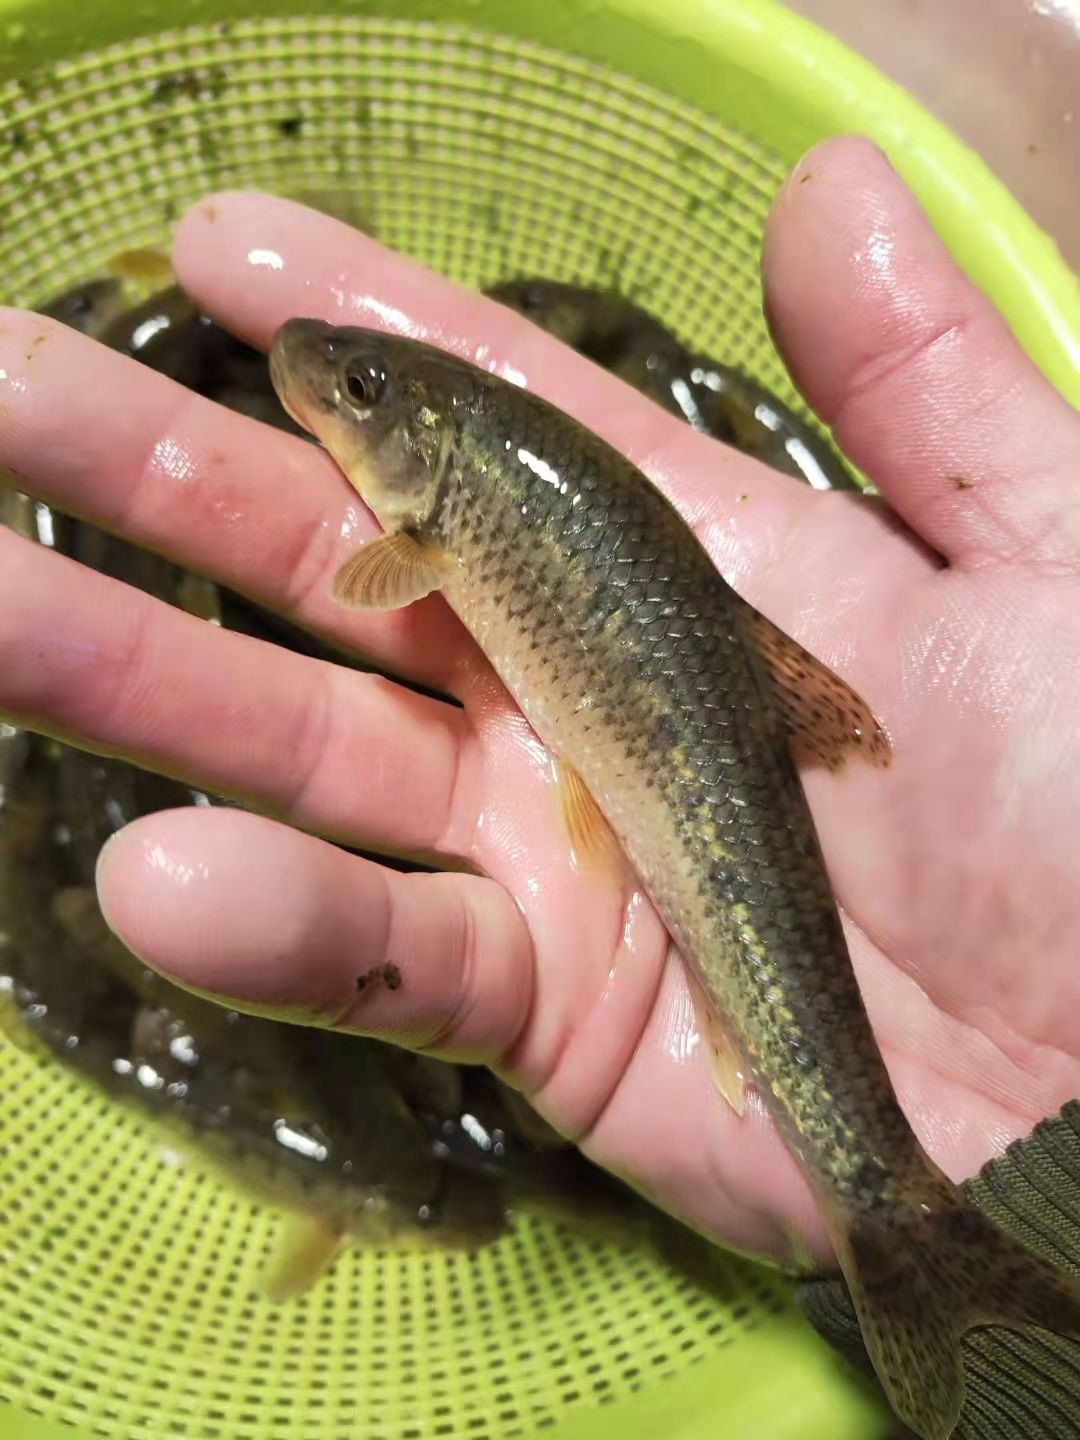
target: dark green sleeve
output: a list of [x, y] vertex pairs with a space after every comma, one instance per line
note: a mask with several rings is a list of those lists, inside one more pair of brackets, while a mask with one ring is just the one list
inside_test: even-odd
[[[963, 1343], [968, 1398], [954, 1440], [1077, 1440], [1080, 1435], [1080, 1344], [1039, 1331], [1018, 1332], [987, 1328], [971, 1332]], [[1053, 1264], [1080, 1279], [1080, 1102], [1070, 1101], [1057, 1117], [1042, 1122], [1026, 1140], [1017, 1142], [963, 1187], [970, 1200], [1003, 1228]], [[846, 1288], [841, 1280], [821, 1279], [802, 1282], [798, 1301], [809, 1320], [831, 1345], [861, 1369], [872, 1374]]]

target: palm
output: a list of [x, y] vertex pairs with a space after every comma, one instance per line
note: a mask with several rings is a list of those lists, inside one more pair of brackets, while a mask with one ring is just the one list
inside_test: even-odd
[[[109, 360], [101, 376], [146, 396], [138, 422], [111, 418], [84, 383], [88, 343], [56, 332], [40, 350], [34, 387], [10, 387], [23, 415], [0, 442], [0, 458], [40, 492], [252, 592], [391, 671], [457, 695], [463, 711], [120, 600], [105, 584], [9, 541], [1, 570], [10, 625], [0, 633], [0, 711], [245, 796], [307, 829], [401, 854], [431, 853], [455, 874], [397, 878], [304, 835], [242, 814], [186, 814], [143, 821], [114, 845], [101, 872], [102, 894], [114, 925], [143, 956], [186, 982], [269, 1014], [354, 1028], [492, 1064], [525, 1090], [552, 1121], [665, 1205], [733, 1244], [784, 1254], [793, 1228], [822, 1246], [810, 1199], [759, 1106], [737, 1119], [712, 1089], [681, 965], [632, 876], [580, 876], [571, 865], [540, 746], [441, 600], [389, 616], [351, 617], [329, 603], [327, 576], [369, 526], [328, 461]], [[484, 344], [621, 446], [665, 485], [732, 584], [866, 694], [894, 737], [892, 769], [805, 777], [866, 1000], [905, 1108], [938, 1163], [959, 1177], [1076, 1091], [1080, 1066], [1067, 1051], [1077, 910], [1065, 872], [1076, 801], [1071, 735], [1080, 634], [1069, 534], [1051, 524], [1064, 485], [1040, 506], [1020, 486], [1023, 435], [966, 418], [979, 386], [1019, 387], [1047, 472], [1075, 451], [1079, 421], [1040, 386], [931, 245], [897, 186], [862, 146], [826, 149], [816, 187], [789, 191], [774, 224], [769, 264], [776, 321], [803, 387], [902, 511], [938, 549], [963, 535], [966, 561], [948, 569], [874, 502], [808, 492], [694, 435], [535, 332], [372, 247], [363, 266], [371, 284], [457, 348]], [[190, 287], [237, 328], [263, 343], [279, 320], [311, 308], [372, 323], [387, 305], [339, 288], [363, 241], [307, 214], [234, 199], [188, 221], [178, 260]], [[816, 286], [800, 289], [795, 256], [854, 293], [865, 280], [850, 257], [877, 204], [925, 265], [940, 309], [951, 293], [975, 310], [922, 346], [894, 272], [885, 277], [893, 311], [870, 289], [846, 343]], [[865, 213], [851, 206], [848, 238], [826, 223], [828, 186], [866, 189]], [[387, 959], [401, 964], [402, 991], [356, 994], [356, 972]], [[37, 320], [13, 316], [0, 361], [17, 377]], [[287, 263], [251, 275], [237, 269], [253, 244], [277, 246]], [[862, 364], [875, 341], [893, 368]], [[58, 413], [79, 446], [49, 434]], [[973, 380], [970, 347], [986, 361]]]

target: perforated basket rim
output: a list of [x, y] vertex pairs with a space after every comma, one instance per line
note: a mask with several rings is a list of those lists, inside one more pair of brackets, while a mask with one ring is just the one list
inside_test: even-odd
[[322, 0], [308, 7], [299, 0], [198, 0], [183, 11], [155, 0], [138, 5], [117, 0], [0, 0], [0, 77], [15, 75], [65, 54], [180, 25], [235, 18], [348, 13], [408, 17], [462, 25], [529, 40], [600, 62], [777, 141], [783, 150], [806, 149], [829, 134], [862, 133], [880, 146], [917, 196], [937, 231], [973, 282], [989, 295], [1028, 354], [1070, 403], [1080, 408], [1080, 283], [1056, 246], [982, 159], [899, 85], [828, 32], [774, 0], [610, 0], [599, 8], [577, 0], [461, 0], [451, 7], [445, 0]]

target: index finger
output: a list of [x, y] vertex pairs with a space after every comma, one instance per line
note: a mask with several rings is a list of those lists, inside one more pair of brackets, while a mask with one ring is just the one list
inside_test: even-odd
[[172, 258], [180, 282], [210, 314], [254, 345], [267, 348], [278, 325], [297, 315], [388, 331], [420, 339], [535, 391], [609, 442], [650, 476], [698, 529], [730, 516], [737, 500], [753, 492], [759, 513], [768, 506], [773, 525], [785, 527], [814, 500], [799, 484], [701, 434], [503, 305], [434, 273], [342, 223], [293, 202], [245, 192], [227, 192], [198, 203], [180, 222]]

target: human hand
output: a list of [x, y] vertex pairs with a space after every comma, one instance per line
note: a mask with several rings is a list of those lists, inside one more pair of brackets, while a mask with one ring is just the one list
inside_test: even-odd
[[[808, 1192], [759, 1105], [738, 1119], [715, 1094], [700, 1046], [682, 964], [632, 878], [610, 883], [574, 871], [538, 742], [448, 609], [435, 597], [398, 614], [360, 615], [334, 606], [328, 585], [343, 556], [376, 528], [325, 454], [221, 409], [39, 317], [8, 311], [0, 323], [0, 461], [30, 491], [251, 595], [387, 671], [459, 698], [462, 708], [210, 627], [7, 534], [0, 534], [0, 714], [248, 801], [264, 815], [198, 810], [145, 818], [106, 848], [98, 881], [111, 925], [151, 965], [234, 1006], [302, 1023], [331, 1024], [495, 1067], [561, 1129], [664, 1206], [727, 1244], [785, 1256], [792, 1230], [827, 1254]], [[276, 201], [224, 195], [195, 208], [176, 239], [176, 271], [195, 299], [244, 337], [264, 346], [280, 321], [297, 314], [408, 331], [524, 380], [622, 449], [669, 493], [735, 588], [862, 692], [894, 739], [892, 768], [804, 776], [864, 995], [902, 1102], [929, 1154], [958, 1179], [1080, 1089], [1075, 1027], [1079, 909], [1068, 881], [1080, 794], [1073, 721], [1080, 698], [1080, 525], [1068, 491], [1080, 439], [1080, 418], [1034, 373], [984, 299], [959, 277], [892, 170], [864, 142], [834, 141], [814, 151], [786, 187], [772, 215], [765, 258], [770, 317], [794, 374], [853, 460], [870, 474], [910, 532], [873, 499], [812, 492], [702, 437], [507, 311], [444, 282], [330, 220]], [[371, 850], [428, 858], [452, 873], [400, 876], [328, 845], [319, 835]], [[357, 988], [357, 978], [390, 962], [402, 973], [400, 989]]]

